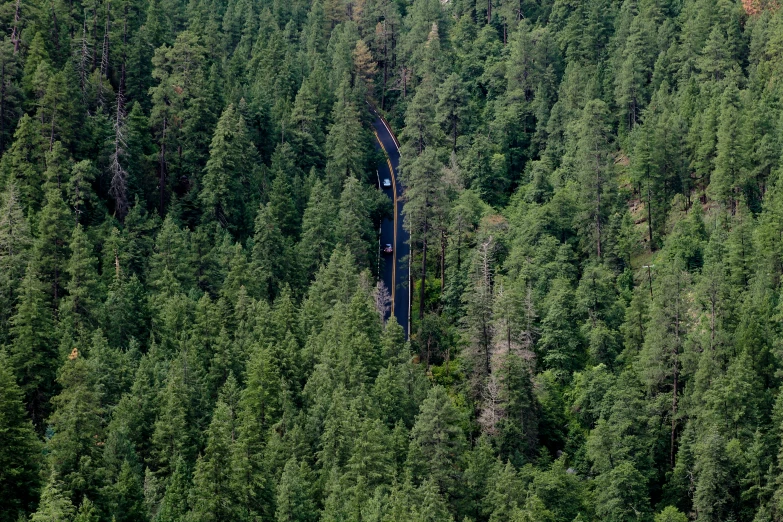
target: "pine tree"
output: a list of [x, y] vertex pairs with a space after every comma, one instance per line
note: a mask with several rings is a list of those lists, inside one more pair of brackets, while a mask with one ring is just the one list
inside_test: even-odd
[[247, 227], [246, 206], [252, 208], [252, 187], [257, 160], [255, 147], [250, 140], [243, 117], [238, 112], [233, 105], [229, 105], [224, 111], [217, 123], [210, 147], [210, 155], [205, 168], [201, 191], [199, 197], [202, 203], [222, 226], [241, 231]]
[[356, 43], [353, 53], [353, 63], [356, 78], [362, 82], [366, 91], [372, 96], [374, 80], [377, 70], [377, 65], [365, 41], [360, 39]]
[[72, 522], [99, 522], [100, 518], [99, 517], [98, 510], [94, 504], [89, 498], [85, 498], [80, 505]]
[[649, 246], [650, 250], [655, 250], [655, 236], [654, 231], [661, 230], [659, 221], [663, 214], [659, 205], [661, 198], [662, 185], [660, 171], [653, 156], [655, 144], [653, 134], [647, 123], [637, 129], [634, 151], [631, 161], [631, 170], [632, 178], [638, 189], [645, 203]]
[[407, 201], [404, 209], [406, 225], [411, 234], [411, 242], [419, 248], [421, 259], [419, 298], [419, 319], [424, 318], [425, 304], [424, 299], [425, 295], [427, 264], [427, 256], [430, 243], [434, 238], [434, 233], [437, 229], [438, 219], [444, 216], [446, 203], [443, 179], [443, 167], [434, 148], [428, 148], [412, 161], [404, 170], [404, 178], [406, 186], [406, 195]]
[[596, 500], [596, 514], [603, 520], [618, 522], [636, 518], [649, 517], [650, 509], [645, 477], [628, 462], [621, 462], [611, 472], [600, 476], [601, 488]]
[[33, 92], [33, 83], [36, 72], [42, 63], [49, 65], [50, 61], [49, 53], [47, 52], [44, 35], [38, 30], [30, 43], [25, 62], [22, 82], [25, 90], [28, 95]]
[[12, 131], [16, 128], [21, 112], [21, 90], [20, 65], [17, 55], [14, 51], [14, 45], [10, 38], [4, 38], [0, 45], [0, 84], [2, 88], [0, 92], [0, 153], [4, 153], [12, 142]]
[[428, 478], [432, 480], [442, 495], [454, 495], [458, 486], [461, 474], [457, 457], [462, 452], [465, 443], [462, 429], [459, 424], [459, 413], [443, 386], [435, 386], [429, 392], [421, 407], [411, 432], [411, 439], [407, 465], [415, 478], [423, 482]]
[[739, 93], [736, 87], [732, 82], [726, 89], [721, 98], [720, 115], [717, 136], [715, 167], [710, 178], [709, 192], [712, 197], [729, 208], [733, 215], [735, 211], [740, 189], [744, 184], [748, 174], [746, 165], [747, 151], [748, 146], [745, 142], [740, 122]]
[[680, 375], [682, 365], [681, 361], [690, 314], [688, 301], [685, 295], [689, 280], [688, 273], [684, 271], [680, 260], [676, 260], [669, 266], [664, 266], [658, 269], [658, 277], [652, 291], [654, 296], [650, 312], [650, 320], [645, 337], [645, 342], [639, 357], [639, 363], [642, 377], [651, 390], [658, 393], [671, 386], [671, 401], [670, 466], [674, 466], [677, 423], [678, 402], [681, 391]]
[[52, 144], [52, 148], [45, 153], [46, 167], [44, 174], [46, 181], [44, 188], [45, 192], [53, 188], [60, 190], [68, 184], [72, 166], [72, 161], [69, 156], [67, 151], [61, 141], [57, 141]]
[[317, 518], [317, 510], [312, 497], [312, 481], [310, 469], [305, 462], [297, 463], [296, 458], [292, 457], [286, 463], [281, 477], [278, 484], [277, 492], [275, 520], [279, 522], [314, 522]]
[[509, 462], [499, 470], [493, 487], [488, 494], [486, 500], [492, 511], [490, 520], [494, 521], [514, 520], [514, 514], [523, 502], [522, 489], [522, 485], [514, 467]]
[[301, 192], [302, 174], [293, 150], [289, 144], [284, 143], [277, 146], [272, 157], [271, 170], [272, 180], [268, 195], [269, 199], [268, 205], [270, 209], [272, 218], [279, 224], [282, 234], [288, 238], [295, 239], [299, 234], [301, 223], [301, 216], [304, 209], [304, 204]]
[[655, 522], [688, 522], [688, 517], [683, 513], [673, 506], [667, 506], [661, 511], [655, 515]]
[[426, 148], [440, 146], [442, 139], [442, 132], [436, 122], [437, 93], [433, 84], [433, 80], [428, 78], [420, 85], [408, 106], [405, 115], [405, 126], [400, 135], [402, 145], [401, 156], [411, 161], [423, 153]]
[[50, 422], [55, 434], [47, 441], [47, 448], [54, 473], [63, 480], [62, 491], [70, 498], [79, 501], [86, 496], [96, 498], [99, 487], [99, 478], [97, 474], [104, 436], [105, 411], [103, 407], [101, 392], [98, 388], [94, 368], [78, 347], [74, 347], [61, 369], [57, 379], [62, 389], [58, 395], [52, 398], [54, 409]]
[[[158, 148], [158, 207], [160, 215], [164, 215], [169, 192], [182, 175], [186, 173], [189, 164], [198, 164], [200, 154], [207, 151], [209, 139], [205, 122], [199, 120], [202, 114], [205, 77], [204, 64], [206, 51], [197, 35], [189, 30], [179, 34], [171, 47], [165, 45], [156, 49], [153, 59], [152, 77], [160, 82], [150, 89], [152, 104], [150, 122], [155, 131]], [[200, 131], [189, 134], [186, 128], [200, 126]], [[203, 152], [197, 149], [198, 141], [202, 141], [205, 146]]]
[[300, 241], [297, 245], [297, 257], [303, 272], [303, 276], [307, 282], [313, 277], [319, 268], [327, 263], [336, 244], [335, 229], [335, 211], [333, 198], [321, 180], [317, 180], [310, 190], [310, 197], [302, 219], [302, 232]]
[[191, 493], [191, 516], [197, 520], [209, 521], [236, 520], [241, 516], [237, 503], [237, 493], [234, 489], [235, 484], [232, 480], [232, 468], [227, 465], [231, 458], [233, 446], [235, 442], [236, 414], [227, 403], [219, 400], [215, 408], [210, 425], [207, 431], [207, 443], [203, 454], [196, 463], [193, 480], [194, 487]]
[[180, 228], [171, 215], [167, 215], [155, 240], [154, 252], [149, 260], [149, 270], [148, 279], [154, 286], [163, 285], [167, 277], [171, 277], [185, 289], [190, 289], [195, 283], [193, 264], [194, 260], [190, 246], [190, 237], [189, 230]]
[[76, 122], [79, 121], [77, 102], [79, 98], [75, 90], [76, 85], [71, 84], [69, 75], [70, 61], [63, 70], [53, 74], [49, 77], [38, 103], [38, 108], [36, 116], [41, 125], [41, 132], [50, 151], [57, 140], [68, 146], [73, 142], [79, 129], [74, 127]]
[[602, 246], [606, 235], [601, 231], [606, 224], [612, 196], [612, 171], [613, 167], [610, 130], [608, 124], [608, 110], [605, 103], [599, 100], [591, 100], [585, 107], [579, 122], [578, 132], [579, 140], [577, 144], [578, 164], [578, 179], [582, 194], [583, 209], [581, 226], [586, 232], [585, 236], [590, 238], [597, 257], [602, 259]]
[[327, 159], [327, 174], [328, 184], [335, 190], [343, 185], [344, 181], [352, 175], [363, 178], [364, 174], [365, 152], [366, 143], [363, 139], [364, 131], [361, 125], [360, 114], [350, 90], [348, 78], [342, 80], [337, 91], [337, 96], [332, 113], [333, 124], [329, 131], [326, 141]]
[[413, 513], [411, 520], [417, 522], [453, 522], [454, 519], [448, 510], [446, 503], [438, 490], [438, 486], [436, 481], [428, 479], [417, 489], [418, 502], [414, 502]]
[[[140, 520], [147, 520], [147, 515], [144, 503], [143, 479], [139, 464], [133, 464], [127, 459], [123, 461], [117, 481], [112, 486], [112, 499], [111, 510], [117, 522], [134, 522]], [[92, 513], [94, 518], [98, 517], [98, 513]], [[79, 511], [84, 510], [84, 503]], [[84, 502], [89, 502], [86, 498]]]
[[10, 360], [20, 386], [25, 395], [25, 402], [35, 425], [40, 428], [48, 414], [49, 408], [48, 402], [54, 390], [54, 380], [57, 363], [57, 352], [53, 339], [54, 335], [51, 308], [40, 279], [32, 264], [29, 264], [19, 290], [18, 303], [15, 314], [11, 319], [11, 341]]
[[371, 197], [363, 186], [354, 176], [346, 178], [340, 200], [339, 211], [337, 221], [337, 241], [347, 248], [361, 267], [368, 268], [373, 266], [374, 253], [376, 249], [372, 246], [375, 242], [376, 234], [373, 223], [370, 218], [369, 205]]
[[625, 131], [631, 131], [639, 121], [641, 112], [647, 100], [647, 82], [652, 73], [647, 50], [651, 44], [645, 25], [646, 21], [644, 15], [636, 15], [629, 29], [630, 33], [625, 43], [620, 68], [615, 80], [615, 97], [620, 108], [620, 116]]
[[52, 475], [43, 491], [37, 510], [30, 518], [31, 522], [70, 522], [76, 513], [76, 510], [68, 496], [62, 492], [62, 484], [56, 481]]
[[3, 435], [4, 444], [0, 451], [0, 492], [2, 496], [0, 502], [0, 520], [11, 522], [32, 509], [37, 498], [38, 489], [40, 485], [40, 444], [30, 421], [24, 408], [23, 395], [11, 370], [11, 365], [4, 351], [0, 351], [0, 431]]
[[546, 298], [545, 307], [546, 313], [542, 315], [540, 338], [536, 347], [543, 355], [543, 361], [546, 367], [557, 372], [560, 376], [564, 377], [570, 372], [580, 367], [582, 363], [582, 355], [579, 350], [581, 337], [575, 323], [573, 307], [574, 297], [572, 288], [567, 280], [559, 278], [550, 283], [551, 288]]
[[238, 496], [237, 500], [242, 509], [251, 516], [271, 515], [273, 500], [271, 493], [272, 479], [265, 465], [263, 453], [271, 426], [275, 424], [278, 418], [280, 385], [276, 367], [270, 359], [268, 349], [255, 347], [247, 364], [245, 389], [241, 393], [236, 421], [237, 427], [237, 434], [231, 461], [234, 474], [235, 486]]
[[30, 252], [32, 244], [32, 238], [29, 224], [24, 215], [21, 205], [19, 192], [15, 184], [11, 183], [7, 187], [4, 193], [0, 194], [0, 343], [7, 340], [10, 326], [9, 322], [17, 300], [17, 289], [19, 282], [24, 276], [25, 268], [30, 259]]
[[453, 72], [443, 83], [439, 88], [436, 115], [437, 120], [444, 128], [445, 134], [450, 137], [452, 151], [456, 152], [457, 148], [459, 133], [463, 124], [463, 120], [466, 112], [464, 105], [467, 95], [465, 88], [459, 75]]
[[68, 244], [71, 233], [71, 217], [60, 190], [53, 188], [47, 192], [45, 205], [40, 214], [38, 224], [38, 234], [34, 246], [34, 257], [37, 271], [41, 279], [48, 286], [48, 293], [55, 309], [59, 304], [60, 300], [64, 297], [64, 287], [66, 283], [66, 269], [70, 251]]
[[21, 118], [14, 134], [14, 139], [13, 143], [0, 160], [0, 169], [6, 184], [14, 182], [19, 190], [21, 207], [29, 211], [39, 209], [43, 198], [44, 164], [45, 144], [35, 120], [25, 114]]
[[173, 473], [169, 479], [164, 496], [161, 501], [155, 520], [163, 522], [173, 522], [187, 519], [188, 513], [188, 494], [192, 487], [192, 483], [190, 479], [190, 473], [184, 459], [181, 456], [176, 459]]
[[255, 230], [251, 264], [255, 277], [255, 284], [259, 290], [259, 297], [269, 300], [274, 299], [288, 280], [290, 269], [286, 262], [290, 248], [289, 243], [283, 236], [279, 225], [273, 218], [271, 210], [268, 204], [260, 207], [255, 220]]
[[87, 330], [94, 324], [97, 317], [98, 280], [97, 267], [97, 260], [93, 253], [93, 246], [80, 224], [73, 229], [70, 242], [71, 256], [66, 269], [70, 279], [66, 287], [68, 295], [64, 299], [60, 309], [63, 319], [70, 327], [74, 327], [77, 332], [86, 334]]
[[89, 210], [96, 205], [98, 199], [92, 187], [92, 183], [97, 176], [96, 170], [90, 160], [82, 160], [74, 165], [72, 169], [66, 191], [69, 206], [74, 214], [76, 223], [86, 223], [89, 217]]

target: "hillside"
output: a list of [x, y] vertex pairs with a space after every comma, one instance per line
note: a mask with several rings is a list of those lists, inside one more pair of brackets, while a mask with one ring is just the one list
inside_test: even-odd
[[715, 0], [15, 0], [2, 3], [0, 53], [0, 522], [245, 522], [589, 522], [783, 521], [783, 175], [783, 13], [773, 1]]

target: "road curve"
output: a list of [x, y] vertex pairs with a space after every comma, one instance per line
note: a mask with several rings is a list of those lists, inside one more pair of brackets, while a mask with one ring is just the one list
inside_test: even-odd
[[391, 199], [394, 205], [393, 219], [384, 219], [381, 225], [380, 247], [389, 244], [393, 245], [393, 254], [381, 254], [381, 278], [392, 296], [392, 305], [389, 313], [394, 315], [404, 330], [407, 339], [409, 334], [410, 302], [409, 269], [409, 234], [403, 226], [403, 186], [398, 175], [400, 155], [398, 142], [387, 122], [374, 110], [375, 119], [373, 125], [377, 147], [383, 151], [385, 159], [378, 164], [378, 176], [381, 183], [386, 179], [390, 179], [393, 185], [388, 188], [380, 187]]

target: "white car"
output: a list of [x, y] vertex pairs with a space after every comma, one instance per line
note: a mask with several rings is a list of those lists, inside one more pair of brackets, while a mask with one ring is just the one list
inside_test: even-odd
[[391, 187], [391, 181], [389, 178], [385, 178], [383, 181], [383, 186], [384, 188], [388, 188]]
[[391, 244], [385, 244], [382, 250], [384, 254], [390, 254], [393, 252], [393, 248]]

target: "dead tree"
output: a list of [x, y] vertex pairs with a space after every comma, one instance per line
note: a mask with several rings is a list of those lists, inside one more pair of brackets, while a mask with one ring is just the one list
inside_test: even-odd
[[110, 157], [110, 166], [111, 178], [110, 193], [115, 202], [115, 214], [121, 222], [127, 213], [129, 208], [128, 197], [127, 192], [128, 174], [122, 163], [126, 154], [126, 143], [125, 138], [126, 130], [125, 123], [124, 100], [122, 90], [119, 90], [117, 96], [115, 119], [113, 126], [115, 132], [114, 149]]

